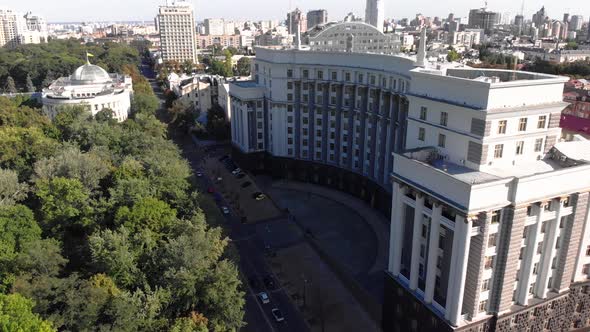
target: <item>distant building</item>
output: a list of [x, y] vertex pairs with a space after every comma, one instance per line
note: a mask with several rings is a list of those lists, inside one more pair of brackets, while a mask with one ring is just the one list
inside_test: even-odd
[[224, 27], [224, 19], [218, 19], [208, 18], [204, 20], [205, 34], [208, 35], [223, 35], [225, 34]]
[[309, 34], [308, 41], [310, 49], [314, 51], [337, 52], [373, 53], [388, 54], [395, 54], [400, 52], [401, 44], [399, 36], [394, 34], [385, 34], [377, 28], [366, 23], [358, 22], [347, 22], [341, 23], [329, 24], [321, 28], [318, 27]]
[[24, 44], [36, 44], [48, 42], [48, 31], [46, 21], [41, 17], [32, 15], [30, 12], [24, 15], [14, 11], [6, 9], [0, 9], [0, 47], [6, 46], [12, 48]]
[[313, 28], [318, 25], [324, 24], [328, 22], [328, 15], [327, 10], [323, 9], [318, 9], [320, 10], [313, 10], [308, 12], [307, 15], [307, 30], [311, 30]]
[[381, 31], [383, 31], [384, 20], [385, 10], [384, 8], [385, 2], [384, 0], [366, 0], [365, 19], [365, 23], [369, 24], [375, 27]]
[[569, 29], [572, 31], [580, 31], [582, 28], [584, 19], [582, 15], [573, 15], [572, 17], [571, 15]]
[[166, 5], [159, 7], [159, 12], [157, 19], [161, 43], [160, 46], [163, 61], [189, 61], [198, 62], [196, 54], [196, 30], [192, 4], [184, 1], [167, 0]]
[[468, 24], [470, 28], [484, 29], [486, 33], [490, 33], [492, 29], [495, 25], [499, 24], [501, 16], [500, 13], [489, 11], [485, 8], [481, 8], [479, 9], [474, 9], [470, 10], [469, 15], [469, 19]]
[[454, 32], [450, 34], [450, 38], [449, 43], [454, 46], [464, 46], [471, 49], [475, 45], [480, 45], [481, 35], [479, 31], [462, 31], [460, 32]]
[[210, 46], [215, 45], [219, 45], [224, 48], [229, 47], [239, 48], [241, 45], [241, 35], [198, 35], [197, 38], [197, 44], [199, 49], [205, 49]]
[[301, 33], [307, 31], [307, 19], [300, 9], [296, 8], [295, 10], [287, 14], [287, 21], [286, 19], [288, 33], [294, 35], [297, 33], [297, 26], [299, 23]]
[[133, 92], [132, 79], [128, 76], [117, 74], [108, 74], [105, 70], [98, 66], [88, 63], [76, 69], [72, 76], [59, 78], [55, 81], [47, 88], [43, 90], [42, 95], [43, 110], [52, 120], [64, 106], [72, 106], [83, 105], [93, 116], [104, 109], [109, 109], [113, 111], [114, 117], [117, 121], [121, 122], [127, 119], [131, 103], [131, 96]]
[[568, 106], [562, 113], [560, 126], [563, 130], [562, 137], [567, 140], [571, 140], [574, 135], [581, 135], [586, 138], [590, 138], [590, 82], [583, 80], [572, 80], [566, 84], [566, 92], [564, 94], [564, 101], [570, 104]]
[[523, 31], [524, 25], [524, 16], [519, 14], [519, 15], [515, 15], [514, 26], [516, 26], [518, 30], [518, 35], [521, 35]]

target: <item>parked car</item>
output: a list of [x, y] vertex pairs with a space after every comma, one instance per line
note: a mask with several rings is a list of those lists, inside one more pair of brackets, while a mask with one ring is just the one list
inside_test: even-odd
[[238, 175], [242, 170], [239, 168], [237, 168], [233, 170], [232, 173], [234, 175]]
[[252, 183], [249, 181], [245, 182], [241, 185], [242, 188], [246, 188], [250, 186]]
[[196, 176], [200, 178], [201, 177], [203, 176], [203, 173], [201, 172], [196, 172]]
[[222, 206], [221, 209], [224, 215], [229, 215], [230, 213], [230, 211], [228, 207], [224, 206]]
[[215, 193], [215, 189], [213, 187], [209, 187], [207, 190], [207, 192], [211, 194]]
[[267, 304], [270, 303], [270, 300], [267, 293], [265, 292], [260, 292], [262, 293], [258, 293], [257, 295], [259, 299], [263, 304]]
[[281, 322], [284, 321], [284, 317], [281, 312], [278, 308], [274, 308], [270, 311], [277, 322]]
[[229, 156], [227, 155], [223, 155], [225, 156], [220, 157], [219, 160], [221, 162], [225, 161], [225, 160], [229, 159]]
[[241, 179], [245, 177], [245, 174], [243, 173], [239, 173], [236, 177], [238, 178], [236, 179]]
[[255, 200], [260, 201], [265, 199], [266, 197], [266, 195], [260, 192], [255, 192], [257, 193], [252, 194], [252, 196]]

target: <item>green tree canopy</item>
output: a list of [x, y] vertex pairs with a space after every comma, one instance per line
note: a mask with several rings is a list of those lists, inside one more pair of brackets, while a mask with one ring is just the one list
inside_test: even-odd
[[0, 294], [0, 330], [4, 332], [49, 332], [56, 331], [52, 326], [50, 322], [45, 321], [36, 314], [32, 312], [33, 306], [33, 302], [18, 294]]

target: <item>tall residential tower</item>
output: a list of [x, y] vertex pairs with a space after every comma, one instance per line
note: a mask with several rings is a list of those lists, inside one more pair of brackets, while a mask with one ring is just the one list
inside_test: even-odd
[[366, 5], [365, 22], [376, 27], [381, 31], [383, 30], [384, 20], [385, 20], [384, 15], [385, 10], [384, 9], [384, 0], [367, 0]]
[[161, 44], [162, 60], [167, 61], [189, 61], [197, 62], [196, 49], [196, 41], [195, 36], [196, 32], [193, 8], [189, 2], [182, 1], [168, 0], [165, 6], [160, 6], [157, 21], [159, 29]]

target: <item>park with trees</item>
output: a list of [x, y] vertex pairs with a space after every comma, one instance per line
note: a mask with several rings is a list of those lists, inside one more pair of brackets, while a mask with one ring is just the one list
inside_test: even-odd
[[[24, 97], [8, 98], [0, 97], [0, 331], [237, 331], [244, 323], [244, 294], [235, 259], [228, 249], [229, 241], [220, 228], [214, 226], [206, 210], [204, 195], [197, 190], [191, 169], [177, 147], [168, 137], [167, 126], [154, 116], [160, 105], [148, 83], [137, 70], [137, 50], [125, 45], [96, 45], [107, 53], [91, 50], [110, 71], [123, 72], [133, 77], [135, 91], [130, 119], [117, 123], [107, 109], [93, 117], [81, 107], [63, 108], [52, 122], [42, 112], [35, 102]], [[35, 86], [46, 79], [44, 69], [35, 69], [24, 75], [15, 75], [40, 61], [34, 55], [23, 68], [4, 58], [7, 54], [0, 51], [0, 77], [13, 76], [19, 91], [26, 87], [29, 74]], [[46, 66], [56, 75], [67, 74], [80, 64], [81, 59], [72, 55], [85, 48], [78, 43], [59, 42], [67, 51], [54, 54], [65, 59], [50, 59]], [[40, 45], [31, 45], [32, 52], [39, 52]], [[52, 67], [53, 61], [62, 63], [63, 68]]]

